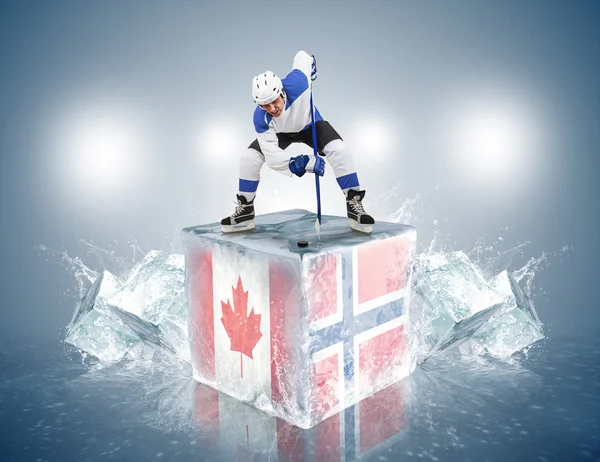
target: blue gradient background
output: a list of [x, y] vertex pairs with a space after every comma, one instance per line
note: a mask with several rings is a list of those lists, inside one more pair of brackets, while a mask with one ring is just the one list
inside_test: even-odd
[[[482, 236], [494, 243], [502, 228], [505, 248], [530, 240], [525, 258], [570, 247], [537, 276], [535, 303], [551, 337], [597, 331], [600, 319], [595, 288], [598, 275], [600, 96], [600, 6], [598, 2], [519, 1], [255, 2], [216, 1], [134, 2], [22, 2], [4, 2], [0, 8], [0, 84], [1, 310], [0, 335], [6, 339], [59, 339], [77, 300], [73, 276], [36, 247], [41, 244], [54, 251], [66, 250], [72, 256], [83, 255], [82, 239], [122, 255], [132, 253], [126, 238], [131, 235], [143, 249], [178, 249], [177, 234], [182, 227], [214, 221], [232, 212], [238, 177], [237, 157], [254, 138], [251, 120], [254, 107], [249, 90], [252, 76], [268, 68], [282, 75], [290, 70], [294, 54], [301, 48], [317, 56], [319, 73], [315, 88], [315, 103], [352, 147], [362, 184], [368, 194], [365, 204], [378, 220], [387, 218], [407, 198], [424, 193], [422, 214], [415, 213], [412, 223], [419, 228], [421, 245], [426, 247], [438, 228], [448, 250], [470, 250]], [[506, 173], [491, 180], [479, 181], [448, 147], [446, 138], [465, 101], [483, 99], [493, 94], [529, 111], [537, 139], [534, 151], [524, 154]], [[73, 175], [60, 143], [80, 113], [97, 111], [136, 121], [141, 154], [133, 169], [120, 182], [87, 188]], [[301, 207], [315, 210], [314, 182], [280, 178], [265, 168], [257, 205], [258, 213], [284, 208]], [[362, 123], [387, 120], [389, 145], [379, 156], [359, 150]], [[233, 144], [227, 155], [209, 151], [202, 143], [202, 131], [211, 124], [230, 124]], [[324, 214], [343, 214], [343, 202], [330, 171], [322, 188]], [[397, 203], [384, 205], [377, 199], [397, 186]], [[426, 194], [440, 184], [438, 195]]]
[[[420, 198], [410, 209], [410, 223], [418, 227], [420, 251], [426, 252], [433, 238], [446, 251], [484, 247], [489, 255], [529, 242], [510, 264], [513, 270], [548, 251], [552, 255], [535, 273], [533, 298], [550, 340], [533, 352], [528, 375], [492, 371], [490, 380], [450, 368], [434, 377], [416, 370], [421, 415], [411, 416], [409, 435], [385, 454], [386, 458], [419, 460], [427, 449], [444, 460], [599, 460], [599, 432], [598, 261], [600, 134], [600, 3], [589, 1], [289, 1], [267, 2], [207, 1], [54, 1], [1, 2], [0, 16], [0, 460], [93, 460], [110, 457], [140, 460], [214, 460], [210, 444], [148, 428], [138, 420], [165, 401], [190, 412], [185, 382], [171, 376], [109, 382], [81, 379], [84, 369], [78, 358], [69, 361], [60, 344], [79, 295], [73, 272], [59, 257], [63, 251], [100, 271], [103, 266], [89, 258], [89, 243], [128, 260], [142, 256], [134, 248], [180, 251], [179, 232], [183, 227], [216, 221], [232, 212], [238, 180], [238, 157], [254, 138], [250, 86], [252, 76], [269, 68], [282, 76], [290, 70], [294, 54], [301, 49], [317, 56], [319, 75], [314, 92], [316, 106], [349, 143], [366, 194], [365, 207], [379, 220], [388, 219], [407, 199]], [[472, 105], [491, 108], [501, 124], [513, 125], [494, 151], [500, 151], [500, 161], [490, 169], [464, 157], [470, 143], [461, 140], [464, 117], [478, 123], [480, 113]], [[316, 211], [313, 180], [287, 178], [265, 169], [256, 205], [258, 213], [299, 207]], [[80, 168], [92, 149], [102, 152], [103, 139], [85, 137], [102, 125], [132, 140], [106, 174], [95, 164]], [[330, 168], [322, 182], [323, 213], [344, 215], [344, 204]], [[155, 396], [143, 395], [146, 387], [155, 388]], [[373, 138], [372, 129], [380, 127], [380, 138]]]

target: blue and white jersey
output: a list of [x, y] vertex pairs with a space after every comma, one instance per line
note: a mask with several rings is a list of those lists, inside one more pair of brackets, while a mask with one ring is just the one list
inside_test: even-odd
[[[270, 167], [283, 173], [290, 173], [288, 167], [289, 157], [279, 148], [278, 143], [277, 133], [298, 133], [311, 125], [310, 102], [310, 91], [312, 83], [310, 78], [313, 59], [306, 51], [299, 51], [296, 55], [293, 62], [293, 69], [282, 81], [285, 92], [285, 108], [279, 117], [273, 117], [259, 106], [255, 108], [253, 120], [258, 142], [267, 162]], [[323, 120], [315, 105], [315, 122]]]

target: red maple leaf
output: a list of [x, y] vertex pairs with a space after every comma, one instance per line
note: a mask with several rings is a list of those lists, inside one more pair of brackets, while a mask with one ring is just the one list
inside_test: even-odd
[[254, 307], [247, 316], [248, 302], [248, 291], [244, 291], [240, 275], [237, 283], [237, 287], [232, 287], [234, 311], [231, 305], [228, 298], [227, 303], [221, 302], [223, 315], [221, 320], [226, 331], [231, 341], [231, 351], [237, 351], [253, 359], [252, 350], [262, 336], [260, 329], [261, 314], [254, 314]]

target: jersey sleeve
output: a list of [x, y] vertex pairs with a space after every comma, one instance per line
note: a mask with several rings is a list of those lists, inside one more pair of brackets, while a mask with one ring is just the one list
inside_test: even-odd
[[312, 62], [313, 64], [313, 57], [304, 51], [302, 50], [295, 55], [293, 63], [293, 69], [298, 69], [302, 71], [307, 77], [310, 81]]
[[287, 176], [293, 176], [288, 166], [289, 162], [289, 157], [279, 146], [279, 141], [274, 129], [270, 126], [271, 116], [258, 106], [254, 115], [254, 124], [258, 142], [266, 162], [269, 167], [277, 172]]
[[288, 106], [293, 104], [304, 92], [310, 88], [310, 80], [304, 73], [304, 72], [298, 69], [295, 69], [287, 75], [282, 81], [286, 94]]

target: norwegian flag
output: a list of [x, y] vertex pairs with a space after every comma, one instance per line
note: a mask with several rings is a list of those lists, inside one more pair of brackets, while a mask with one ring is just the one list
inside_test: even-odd
[[193, 410], [195, 422], [201, 437], [216, 442], [223, 460], [256, 461], [270, 460], [291, 461], [347, 462], [364, 457], [374, 457], [399, 439], [406, 427], [405, 403], [407, 390], [399, 382], [377, 392], [339, 413], [331, 416], [310, 429], [301, 429], [238, 401], [205, 385], [196, 383], [193, 393]]
[[338, 248], [317, 256], [305, 255], [304, 261], [249, 253], [227, 246], [202, 246], [187, 249], [186, 273], [191, 325], [192, 356], [196, 378], [239, 399], [253, 403], [262, 397], [284, 409], [293, 406], [306, 412], [311, 425], [333, 415], [411, 372], [407, 343], [407, 296], [414, 241], [411, 234], [378, 240], [371, 240], [352, 247]]
[[411, 368], [407, 337], [408, 322], [407, 309], [408, 286], [412, 259], [412, 241], [404, 235], [384, 240], [373, 241], [314, 259], [311, 263], [307, 272], [309, 290], [307, 296], [311, 354], [313, 367], [313, 389], [317, 390], [316, 413], [325, 418], [366, 397], [387, 385], [409, 374]]

